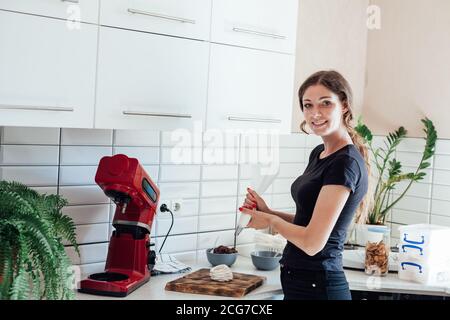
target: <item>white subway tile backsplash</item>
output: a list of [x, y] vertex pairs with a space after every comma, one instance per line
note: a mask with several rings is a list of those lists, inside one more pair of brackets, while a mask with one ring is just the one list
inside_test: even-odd
[[200, 173], [201, 165], [161, 165], [161, 172], [160, 176], [159, 181], [164, 182], [189, 181], [200, 181]]
[[434, 184], [449, 185], [450, 185], [450, 170], [434, 170], [434, 174], [433, 181]]
[[109, 198], [105, 195], [103, 191], [99, 186], [95, 185], [96, 186], [60, 186], [60, 195], [68, 200], [69, 205], [76, 205], [99, 204], [107, 204], [110, 202]]
[[230, 214], [216, 215], [203, 215], [199, 216], [199, 232], [215, 231], [217, 230], [234, 229], [235, 225], [236, 213], [228, 213]]
[[208, 198], [200, 200], [200, 215], [223, 213], [236, 211], [236, 197], [228, 197], [224, 198]]
[[278, 208], [295, 208], [295, 203], [290, 193], [288, 194], [276, 194], [272, 195], [272, 205], [275, 209]]
[[96, 263], [101, 262], [106, 260], [108, 248], [108, 243], [94, 243], [96, 244], [79, 245], [78, 248], [80, 253], [79, 257], [75, 250], [72, 246], [66, 247], [66, 252], [71, 260], [73, 264], [85, 264]]
[[64, 207], [62, 212], [72, 218], [75, 224], [88, 224], [105, 223], [109, 223], [109, 204], [103, 204], [101, 205], [90, 205], [68, 206]]
[[[197, 246], [197, 234], [190, 234], [186, 235], [181, 235], [169, 236], [166, 241], [161, 252], [162, 253], [170, 253], [177, 252], [192, 251], [196, 250]], [[159, 252], [161, 246], [164, 240], [164, 237], [159, 237], [155, 239], [156, 241], [156, 251]]]
[[230, 230], [228, 231], [221, 231], [201, 233], [198, 234], [198, 249], [202, 249], [207, 250], [205, 249], [216, 247], [220, 245], [230, 246], [234, 245], [234, 230]]
[[57, 187], [55, 186], [51, 187], [33, 187], [32, 189], [41, 194], [52, 195], [56, 195], [57, 193]]
[[21, 167], [9, 166], [7, 167], [0, 167], [0, 179], [10, 181], [17, 181], [29, 186], [56, 186], [57, 184], [58, 166], [37, 166], [27, 167], [25, 166]]
[[25, 145], [4, 145], [0, 147], [0, 165], [58, 165], [59, 150], [58, 146], [47, 146]]
[[305, 149], [289, 148], [280, 148], [279, 151], [279, 157], [280, 163], [294, 163], [305, 162]]
[[435, 153], [437, 154], [441, 154], [450, 155], [450, 140], [437, 140], [436, 143], [436, 148]]
[[113, 144], [116, 146], [160, 146], [160, 134], [158, 131], [136, 130], [114, 130], [114, 139]]
[[272, 192], [275, 193], [290, 193], [292, 183], [294, 182], [295, 178], [288, 178], [284, 179], [276, 179], [273, 183], [273, 188]]
[[301, 175], [302, 175], [305, 168], [305, 164], [301, 163], [281, 163], [280, 166], [279, 171], [278, 178], [296, 178]]
[[276, 146], [272, 148], [240, 148], [239, 153], [239, 163], [242, 164], [258, 164], [256, 163], [267, 165], [274, 164], [278, 164], [280, 161], [280, 148]]
[[401, 141], [396, 150], [402, 152], [417, 152], [422, 153], [424, 149], [426, 143], [425, 139], [421, 138], [407, 138], [402, 141]]
[[313, 148], [320, 144], [324, 143], [323, 142], [322, 138], [313, 134], [309, 134], [311, 135], [306, 135], [306, 147]]
[[[194, 216], [190, 217], [174, 217], [174, 223], [171, 230], [169, 235], [185, 234], [192, 233], [196, 233], [198, 225], [198, 216]], [[169, 230], [171, 223], [171, 219], [160, 219], [158, 215], [157, 220], [156, 236], [165, 236]]]
[[[426, 174], [423, 179], [424, 180], [420, 180], [420, 183], [427, 183], [431, 184], [433, 180], [433, 173], [432, 169], [427, 169], [423, 170], [420, 170], [425, 173], [427, 173]], [[403, 173], [416, 172], [417, 168], [417, 167], [402, 166], [402, 171]]]
[[202, 180], [236, 180], [238, 177], [238, 165], [204, 165], [202, 168]]
[[138, 159], [139, 163], [142, 165], [155, 164], [159, 163], [159, 147], [113, 147], [113, 154], [124, 154], [131, 158], [134, 158]]
[[36, 144], [49, 145], [58, 145], [60, 138], [60, 129], [56, 128], [49, 128], [27, 127], [0, 127], [0, 144], [23, 144], [32, 145]]
[[216, 148], [239, 148], [240, 142], [240, 135], [236, 133], [232, 132], [213, 130], [207, 130], [203, 135], [203, 146], [205, 149]]
[[239, 162], [239, 158], [240, 152], [238, 148], [232, 148], [212, 147], [204, 148], [202, 154], [203, 160], [203, 164], [214, 165], [214, 164], [221, 165], [225, 165], [236, 164]]
[[61, 146], [61, 154], [60, 165], [93, 165], [97, 166], [101, 158], [105, 156], [112, 156], [112, 147], [105, 147], [83, 146]]
[[443, 200], [448, 201], [450, 201], [450, 186], [436, 185], [434, 185], [433, 188], [433, 196], [432, 194], [433, 199]]
[[213, 181], [209, 182], [202, 182], [201, 197], [211, 197], [228, 196], [232, 196], [237, 194], [237, 181]]
[[437, 169], [446, 170], [450, 170], [450, 155], [442, 155], [438, 154], [433, 157], [435, 157], [434, 168]]
[[[178, 217], [186, 217], [198, 215], [199, 211], [199, 200], [197, 199], [182, 199], [182, 203], [181, 207], [178, 211], [174, 212], [174, 215]], [[157, 214], [159, 219], [170, 219], [170, 215], [169, 213], [161, 212], [158, 210]], [[170, 206], [169, 202], [173, 200], [161, 197], [159, 202], [159, 206], [163, 204], [164, 203], [166, 203], [166, 205]], [[180, 200], [178, 199], [174, 199], [173, 201]]]
[[[413, 182], [406, 194], [406, 195], [410, 196], [419, 197], [423, 197], [430, 198], [431, 194], [431, 184], [427, 184], [418, 182]], [[398, 195], [402, 194], [408, 185], [410, 181], [403, 181], [399, 183], [398, 183], [395, 189], [394, 190], [394, 195]]]
[[165, 131], [161, 133], [161, 146], [167, 147], [171, 147], [175, 146], [185, 148], [199, 147], [200, 149], [202, 146], [202, 135], [200, 131], [176, 130], [174, 131]]
[[202, 148], [191, 148], [165, 147], [161, 149], [161, 156], [160, 158], [161, 164], [201, 164], [202, 160]]
[[431, 222], [429, 223], [443, 226], [447, 226], [450, 227], [450, 214], [449, 216], [445, 216], [433, 215], [432, 213], [431, 218]]
[[145, 170], [152, 180], [152, 181], [156, 183], [158, 181], [159, 177], [159, 165], [143, 165], [144, 170]]
[[299, 134], [284, 134], [280, 135], [279, 144], [281, 148], [305, 148], [306, 146], [306, 135], [301, 133]]
[[434, 214], [446, 216], [450, 216], [450, 201], [446, 201], [438, 200], [433, 199], [432, 201], [431, 210], [431, 214]]
[[395, 223], [402, 224], [412, 224], [429, 223], [429, 214], [427, 213], [414, 212], [412, 211], [398, 209], [394, 209], [393, 211], [392, 209], [392, 216], [391, 221]]
[[[397, 152], [396, 155], [396, 159], [401, 162], [402, 166], [407, 166], [417, 168], [422, 158], [422, 153], [412, 152]], [[428, 162], [432, 163], [434, 159], [430, 158]]]
[[[109, 239], [109, 223], [99, 223], [101, 224], [96, 224], [80, 225], [76, 226], [76, 240], [78, 244], [96, 243], [101, 242], [107, 242]], [[69, 244], [67, 241], [63, 244], [67, 245]]]
[[240, 140], [240, 147], [243, 148], [257, 149], [259, 148], [263, 149], [272, 148], [278, 148], [280, 144], [280, 134], [272, 134], [256, 133], [251, 130], [248, 132], [242, 132]]
[[430, 201], [432, 200], [424, 198], [419, 198], [407, 196], [405, 196], [393, 207], [396, 209], [410, 210], [415, 211], [422, 212], [426, 213], [429, 212]]
[[112, 130], [98, 129], [82, 129], [66, 128], [61, 129], [61, 145], [71, 145], [75, 146], [80, 145], [112, 146]]
[[59, 183], [61, 186], [80, 185], [96, 185], [95, 178], [98, 166], [61, 166], [60, 169]]
[[[247, 193], [247, 188], [249, 187], [254, 189], [257, 187], [253, 186], [252, 185], [252, 180], [240, 180], [239, 183], [239, 195], [246, 195]], [[272, 193], [273, 188], [273, 184], [269, 185], [266, 190], [262, 195], [268, 195]]]
[[[206, 261], [205, 248], [221, 245], [234, 246], [234, 230], [236, 219], [241, 215], [235, 208], [242, 205], [248, 187], [252, 182], [252, 163], [269, 163], [265, 168], [279, 170], [278, 176], [263, 195], [268, 206], [279, 211], [295, 213], [295, 204], [290, 194], [290, 187], [294, 180], [304, 172], [312, 149], [323, 142], [321, 138], [313, 135], [295, 134], [272, 137], [262, 136], [252, 140], [251, 135], [241, 136], [234, 133], [220, 133], [197, 135], [187, 132], [168, 132], [129, 130], [107, 130], [0, 127], [0, 179], [20, 181], [31, 186], [38, 192], [50, 194], [58, 193], [71, 203], [62, 210], [77, 223], [77, 238], [80, 244], [81, 259], [76, 258], [72, 247], [66, 247], [69, 255], [85, 274], [103, 270], [110, 235], [112, 231], [111, 221], [115, 211], [115, 207], [94, 180], [99, 161], [103, 156], [121, 153], [138, 158], [141, 164], [160, 189], [161, 197], [158, 206], [164, 203], [171, 205], [173, 201], [182, 200], [181, 209], [174, 212], [175, 222], [163, 251], [190, 261], [202, 259]], [[427, 169], [425, 179], [412, 185], [407, 194], [395, 207], [388, 219], [392, 227], [392, 239], [398, 239], [398, 227], [403, 224], [420, 223], [432, 223], [450, 226], [450, 170], [450, 140], [438, 140], [432, 168]], [[424, 140], [419, 138], [407, 138], [398, 146], [397, 159], [402, 162], [404, 172], [415, 172], [423, 152]], [[171, 222], [170, 214], [158, 212], [152, 224], [151, 239], [156, 242], [158, 251]], [[254, 229], [245, 229], [237, 241], [239, 254], [249, 254], [254, 248]], [[384, 137], [375, 136], [373, 146], [383, 146]], [[406, 181], [399, 184], [395, 192], [397, 196], [405, 187]]]
[[81, 276], [82, 274], [82, 279], [86, 278], [88, 276], [91, 274], [103, 272], [105, 269], [105, 262], [98, 262], [100, 263], [85, 264], [79, 265], [80, 271]]
[[199, 198], [199, 192], [200, 184], [197, 182], [181, 182], [179, 183], [159, 183], [159, 187], [161, 195], [164, 195], [164, 198], [169, 199], [192, 198]]

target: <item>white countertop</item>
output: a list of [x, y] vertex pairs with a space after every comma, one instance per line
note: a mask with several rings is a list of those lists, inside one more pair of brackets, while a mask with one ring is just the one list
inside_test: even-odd
[[[399, 279], [396, 273], [390, 273], [384, 277], [368, 276], [363, 271], [349, 270], [344, 270], [351, 290], [389, 292], [414, 294], [429, 295], [450, 296], [450, 287], [427, 286], [422, 284], [407, 281]], [[183, 276], [185, 274], [172, 274], [168, 275], [162, 275], [152, 276], [149, 282], [127, 296], [123, 298], [108, 297], [85, 294], [77, 292], [76, 297], [79, 300], [120, 299], [143, 300], [194, 300], [237, 299], [227, 297], [207, 295], [183, 293], [168, 291], [164, 289], [167, 282], [171, 281]], [[263, 285], [240, 299], [258, 300], [269, 299], [276, 295], [281, 298], [282, 293], [278, 268], [272, 271], [265, 271], [257, 270], [253, 265], [250, 258], [242, 256], [238, 256], [236, 263], [231, 267], [232, 271], [236, 272], [259, 275], [267, 278]], [[210, 264], [190, 264], [186, 263], [191, 266], [193, 271], [203, 268], [210, 268]]]

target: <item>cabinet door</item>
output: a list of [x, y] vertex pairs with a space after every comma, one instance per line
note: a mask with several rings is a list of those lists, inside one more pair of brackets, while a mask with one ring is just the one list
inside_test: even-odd
[[0, 0], [0, 9], [8, 10], [51, 17], [94, 23], [98, 23], [98, 18], [99, 0], [20, 0]]
[[248, 47], [291, 53], [295, 52], [298, 6], [298, 0], [213, 0], [211, 39], [212, 42], [223, 43]]
[[100, 20], [100, 25], [112, 26], [136, 30], [141, 30], [151, 32], [205, 40], [209, 39], [211, 7], [211, 0], [108, 0], [102, 2]]
[[290, 55], [215, 44], [211, 46], [208, 101], [207, 124], [208, 129], [223, 128], [231, 128], [278, 129], [282, 132], [290, 132], [290, 128], [293, 99], [294, 65], [294, 57]]
[[95, 96], [95, 75], [96, 61], [97, 27], [90, 25], [83, 25], [81, 29], [69, 30], [64, 21], [36, 16], [0, 11], [0, 125], [23, 126], [80, 127], [92, 127]]
[[206, 107], [207, 74], [209, 45], [205, 42], [177, 38], [110, 28], [100, 27], [96, 115], [95, 126], [99, 128], [107, 128], [167, 130], [181, 128], [191, 128], [195, 120], [203, 121]]

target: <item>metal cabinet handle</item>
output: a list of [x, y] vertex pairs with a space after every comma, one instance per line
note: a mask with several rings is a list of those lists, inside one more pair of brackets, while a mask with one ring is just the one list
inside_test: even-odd
[[182, 118], [192, 118], [192, 115], [190, 114], [167, 113], [156, 113], [152, 112], [134, 111], [123, 111], [123, 114], [126, 115], [146, 116], [159, 117], [163, 117]]
[[241, 28], [235, 27], [234, 26], [232, 30], [236, 32], [244, 33], [266, 37], [278, 39], [286, 39], [286, 37], [282, 35], [267, 33], [254, 30]]
[[422, 240], [420, 241], [416, 241], [408, 240], [407, 238], [408, 234], [404, 233], [404, 238], [403, 240], [408, 243], [417, 245], [424, 244], [425, 241], [424, 236], [421, 236]]
[[406, 252], [405, 248], [407, 248], [416, 249], [420, 251], [420, 255], [423, 255], [423, 249], [421, 247], [413, 245], [402, 245], [402, 249], [405, 254]]
[[228, 116], [228, 120], [231, 121], [239, 121], [256, 122], [275, 123], [279, 123], [283, 122], [279, 119], [263, 118], [244, 117]]
[[64, 107], [60, 107], [42, 106], [22, 105], [0, 105], [0, 109], [13, 110], [21, 110], [42, 111], [49, 111], [68, 112], [73, 112], [75, 108]]
[[405, 265], [408, 265], [416, 267], [419, 269], [419, 273], [422, 273], [422, 266], [418, 264], [410, 262], [402, 262], [401, 264], [402, 270], [406, 270], [405, 267]]
[[138, 14], [150, 16], [163, 19], [185, 23], [189, 23], [194, 24], [197, 22], [195, 20], [183, 18], [172, 16], [165, 15], [147, 11], [140, 10], [136, 9], [128, 8], [128, 10], [127, 11], [134, 14]]
[[68, 2], [75, 3], [79, 3], [79, 0], [61, 0], [61, 2]]

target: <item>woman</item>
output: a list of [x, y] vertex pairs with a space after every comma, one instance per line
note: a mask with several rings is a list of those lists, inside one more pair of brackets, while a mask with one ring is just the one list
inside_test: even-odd
[[291, 194], [296, 204], [296, 215], [271, 210], [257, 193], [249, 188], [244, 204], [239, 211], [252, 216], [248, 227], [259, 229], [271, 227], [288, 240], [281, 261], [281, 282], [285, 300], [295, 299], [350, 300], [351, 296], [348, 284], [343, 271], [342, 258], [343, 247], [346, 237], [346, 232], [356, 212], [358, 222], [365, 220], [367, 204], [365, 198], [368, 188], [368, 177], [370, 170], [367, 150], [350, 123], [353, 118], [351, 89], [347, 81], [337, 71], [320, 71], [310, 76], [301, 86], [298, 93], [301, 109], [305, 118], [300, 127], [306, 134], [305, 125], [309, 126], [313, 133], [321, 137], [324, 142], [311, 151], [308, 165], [303, 174], [294, 181], [291, 187]]

